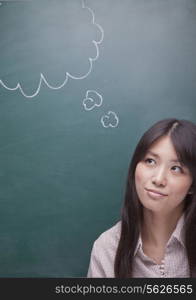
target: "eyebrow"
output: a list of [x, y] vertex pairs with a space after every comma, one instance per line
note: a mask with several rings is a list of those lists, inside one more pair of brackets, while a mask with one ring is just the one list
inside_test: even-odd
[[[157, 154], [149, 150], [148, 149], [147, 154], [151, 154], [153, 156], [157, 158], [159, 158], [161, 157]], [[174, 162], [183, 163], [177, 159], [173, 159], [169, 161], [172, 162]]]

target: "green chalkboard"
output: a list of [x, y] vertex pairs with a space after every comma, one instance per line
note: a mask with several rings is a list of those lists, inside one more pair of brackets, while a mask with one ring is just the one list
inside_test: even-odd
[[196, 61], [195, 57], [196, 41], [196, 2], [192, 0], [68, 0], [32, 1], [0, 1], [0, 277], [86, 277], [92, 244], [99, 234], [113, 225], [119, 220], [129, 162], [136, 145], [143, 132], [155, 122], [163, 118], [174, 117], [196, 121]]

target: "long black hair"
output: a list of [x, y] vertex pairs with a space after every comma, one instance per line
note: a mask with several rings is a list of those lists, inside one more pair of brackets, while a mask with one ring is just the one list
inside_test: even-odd
[[169, 135], [179, 160], [190, 170], [193, 180], [191, 188], [192, 194], [187, 194], [184, 200], [185, 202], [185, 243], [188, 261], [190, 269], [190, 277], [196, 277], [196, 195], [196, 125], [188, 120], [180, 120], [171, 118], [162, 120], [156, 123], [145, 132], [137, 145], [129, 167], [124, 201], [121, 214], [121, 234], [116, 254], [114, 267], [115, 277], [122, 278], [132, 277], [132, 269], [135, 249], [139, 237], [142, 214], [142, 206], [138, 198], [135, 185], [135, 170], [138, 163], [143, 159], [151, 145], [161, 137]]

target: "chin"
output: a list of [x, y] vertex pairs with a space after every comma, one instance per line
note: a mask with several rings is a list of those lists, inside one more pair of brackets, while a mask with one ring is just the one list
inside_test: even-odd
[[150, 210], [154, 212], [158, 212], [157, 213], [164, 211], [163, 210], [162, 204], [161, 206], [160, 204], [156, 202], [157, 203], [149, 203], [149, 201], [148, 201], [144, 203], [143, 204], [144, 209]]

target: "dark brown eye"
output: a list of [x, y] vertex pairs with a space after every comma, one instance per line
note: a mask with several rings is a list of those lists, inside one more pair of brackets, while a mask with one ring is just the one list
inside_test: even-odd
[[183, 173], [183, 169], [179, 166], [173, 166], [172, 168], [176, 173], [180, 173], [178, 172]]
[[145, 162], [148, 164], [153, 165], [151, 164], [155, 163], [154, 159], [148, 158], [144, 160], [146, 161]]

